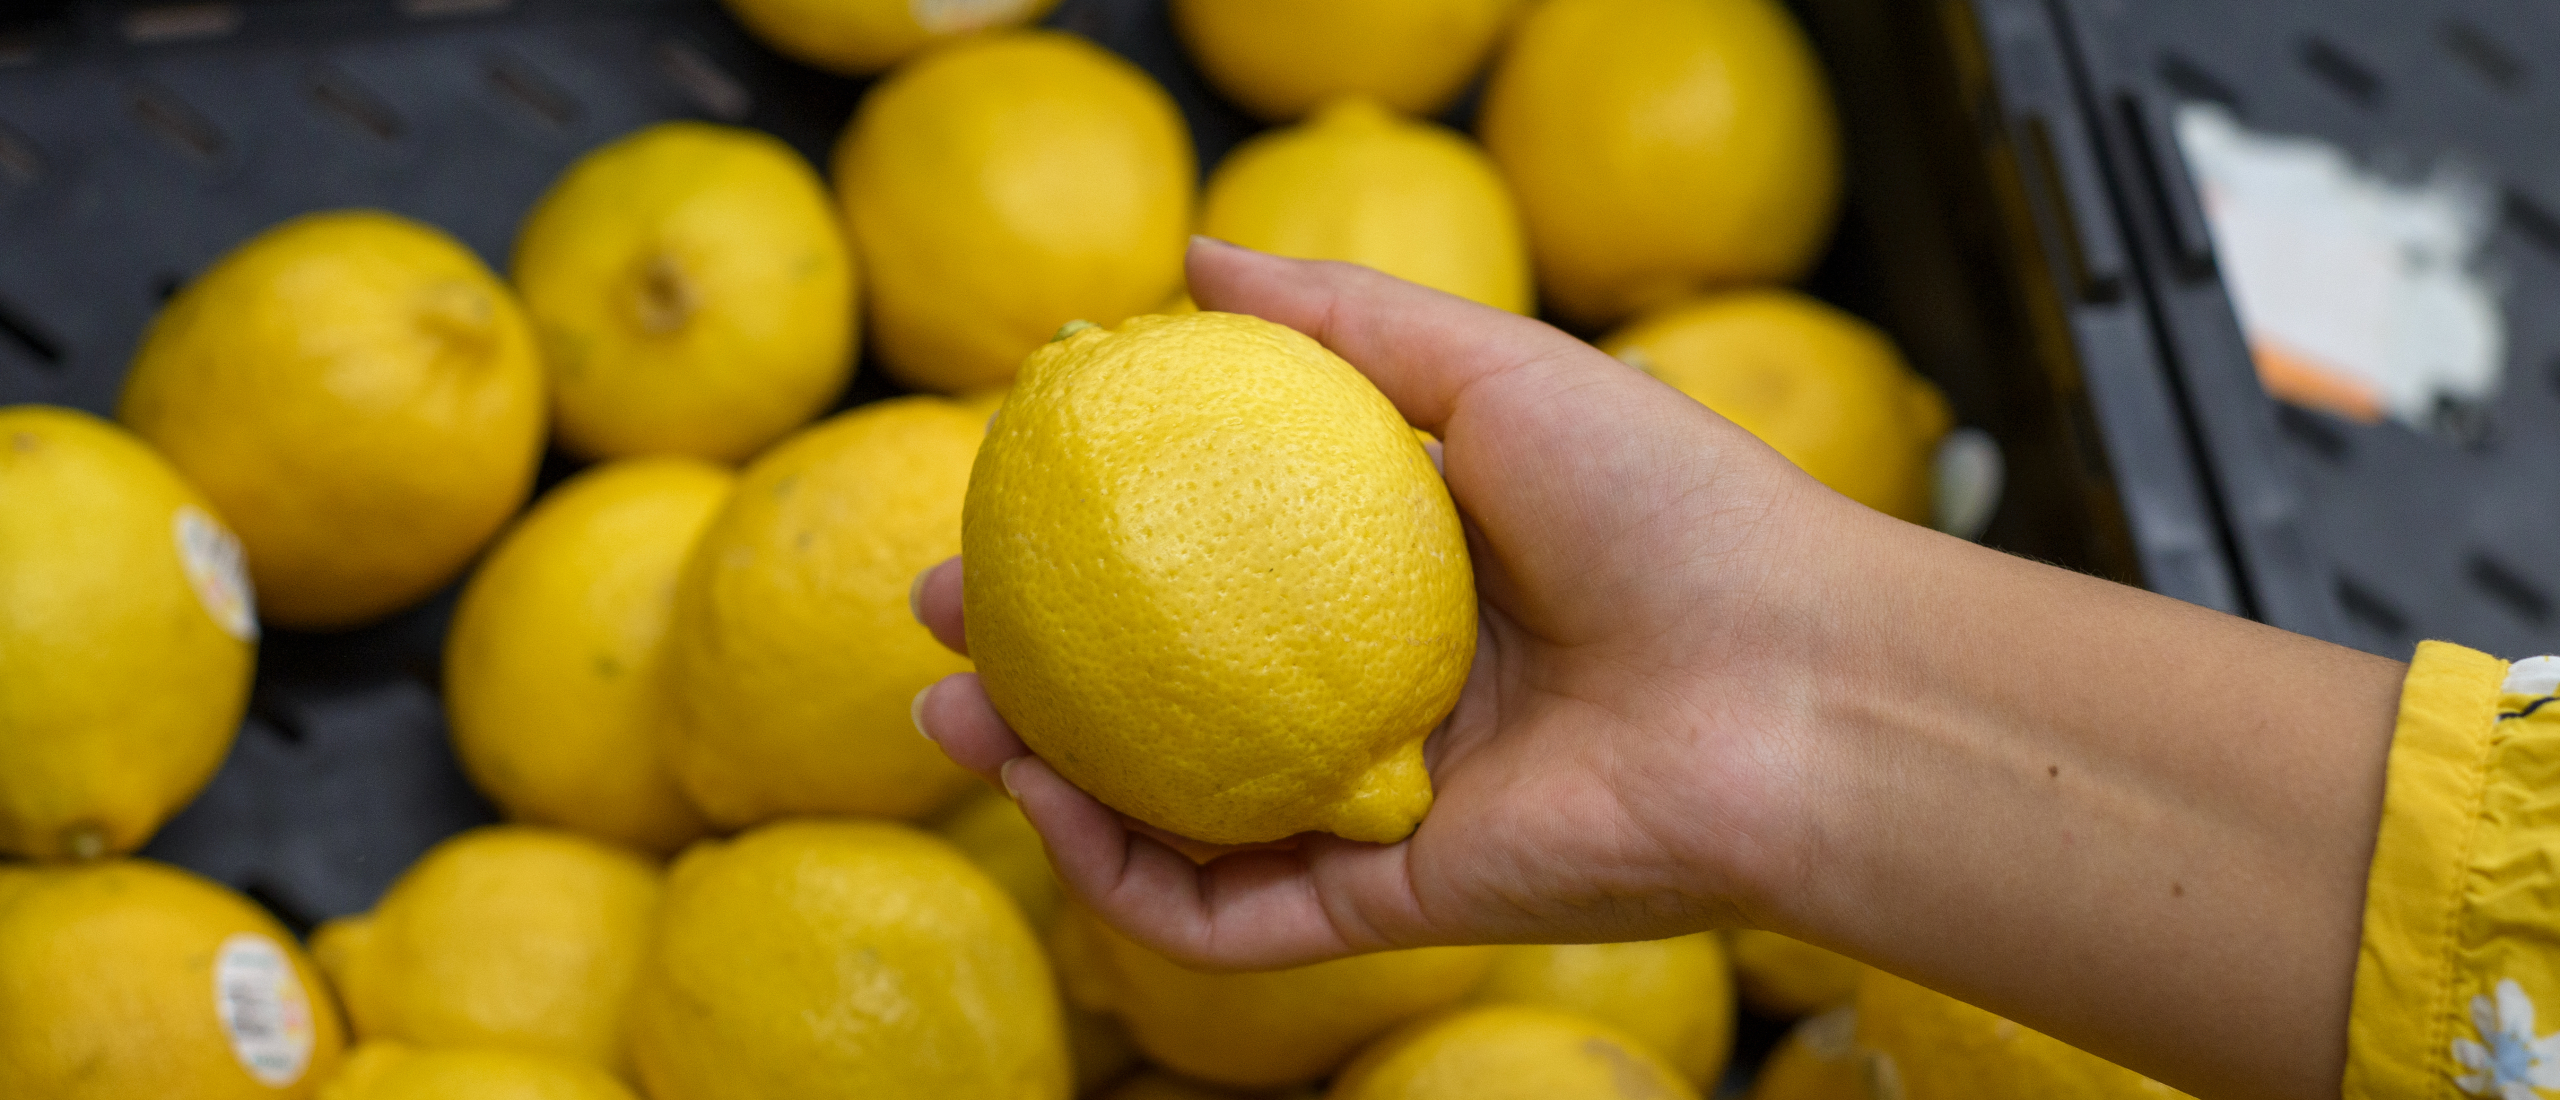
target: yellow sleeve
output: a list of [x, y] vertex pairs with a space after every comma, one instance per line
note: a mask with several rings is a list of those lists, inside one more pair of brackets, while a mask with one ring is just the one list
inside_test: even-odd
[[[2457, 646], [2429, 641], [2420, 647], [2405, 681], [2389, 763], [2385, 801], [2368, 887], [2349, 1027], [2349, 1057], [2342, 1090], [2348, 1100], [2491, 1097], [2501, 1100], [2541, 1100], [2560, 1095], [2560, 693], [2560, 658], [2537, 658], [2510, 664]], [[2548, 1014], [2556, 1033], [2545, 1033], [2536, 1009]]]

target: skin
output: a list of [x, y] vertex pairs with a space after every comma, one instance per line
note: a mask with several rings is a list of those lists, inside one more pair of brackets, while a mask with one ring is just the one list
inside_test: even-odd
[[[1012, 792], [1040, 833], [1067, 888], [1132, 938], [1194, 965], [1253, 969], [1427, 943], [1635, 941], [1730, 925], [1769, 929], [1825, 946], [1949, 992], [2200, 1096], [2335, 1096], [2363, 903], [2403, 665], [2005, 554], [1887, 518], [1835, 495], [1705, 407], [1548, 326], [1346, 265], [1287, 260], [1195, 239], [1188, 283], [1202, 307], [1255, 314], [1306, 331], [1364, 371], [1414, 423], [1443, 438], [1443, 471], [1470, 529], [1483, 632], [1467, 689], [1428, 751], [1438, 802], [1410, 839], [1381, 847], [1310, 834], [1284, 846], [1217, 853], [1135, 826], [1067, 783], [1012, 736], [969, 673], [939, 682], [917, 698], [918, 724], [958, 762]], [[948, 645], [966, 651], [957, 559], [918, 578], [918, 616]]]

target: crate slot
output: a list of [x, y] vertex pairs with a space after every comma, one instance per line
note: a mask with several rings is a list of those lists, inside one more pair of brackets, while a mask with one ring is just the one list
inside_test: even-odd
[[752, 110], [752, 97], [743, 84], [690, 44], [675, 38], [659, 42], [656, 54], [660, 69], [707, 114], [722, 121], [735, 122], [744, 120]]
[[239, 4], [230, 2], [211, 2], [161, 5], [132, 11], [122, 19], [120, 29], [126, 39], [135, 43], [154, 44], [222, 38], [235, 33], [243, 23], [244, 13]]
[[513, 6], [513, 0], [399, 0], [398, 9], [403, 16], [421, 20], [473, 15], [492, 14], [504, 11]]
[[33, 142], [18, 131], [4, 123], [0, 123], [0, 177], [11, 178], [22, 183], [32, 182], [43, 173], [44, 163]]
[[2376, 631], [2396, 639], [2406, 639], [2411, 633], [2410, 620], [2389, 601], [2348, 577], [2341, 575], [2336, 578], [2335, 590], [2340, 605], [2350, 618]]
[[395, 141], [403, 131], [401, 119], [393, 109], [342, 71], [334, 67], [324, 66], [314, 71], [306, 90], [313, 103], [323, 111], [348, 123], [382, 141]]
[[2300, 47], [2300, 60], [2315, 76], [2360, 107], [2371, 108], [2377, 105], [2384, 91], [2384, 82], [2376, 71], [2325, 39], [2314, 36], [2304, 39]]
[[2552, 610], [2552, 597], [2527, 578], [2525, 574], [2485, 554], [2475, 553], [2467, 564], [2466, 577], [2473, 585], [2526, 620], [2539, 624], [2548, 620]]
[[486, 72], [489, 84], [505, 98], [521, 107], [547, 125], [556, 128], [565, 128], [576, 121], [581, 107], [569, 93], [518, 58], [499, 54], [488, 62]]
[[15, 347], [38, 368], [48, 371], [57, 371], [65, 365], [65, 356], [61, 344], [51, 336], [28, 315], [4, 299], [0, 299], [0, 347]]
[[2454, 58], [2500, 91], [2513, 94], [2523, 83], [2528, 71], [2524, 61], [2474, 25], [2458, 18], [2449, 17], [2438, 25], [2438, 41]]
[[2289, 436], [2322, 458], [2333, 463], [2344, 463], [2352, 452], [2349, 438], [2327, 416], [2278, 400], [2275, 404], [2277, 424]]
[[2209, 279], [2216, 271], [2213, 242], [2192, 178], [2165, 111], [2146, 99], [2129, 92], [2119, 95], [2119, 114], [2133, 137], [2140, 168], [2154, 200], [2154, 211], [2167, 229], [2175, 271], [2189, 279]]
[[2022, 127], [2032, 181], [2042, 190], [2055, 219], [2055, 228], [2074, 282], [2074, 289], [2082, 301], [2097, 303], [2112, 302], [2122, 294], [2127, 268], [2121, 244], [2114, 236], [2100, 231], [2090, 223], [2105, 206], [2102, 187], [2093, 179], [2074, 171], [2079, 161], [2065, 162], [2046, 117], [2031, 114], [2024, 118]]
[[2215, 103], [2230, 111], [2235, 117], [2246, 117], [2242, 98], [2231, 86], [2180, 53], [2164, 52], [2158, 57], [2157, 70], [2161, 82], [2182, 97]]
[[307, 907], [292, 900], [283, 889], [262, 878], [253, 878], [241, 886], [240, 892], [263, 908], [298, 939], [307, 937], [319, 923], [317, 916]]
[[143, 125], [189, 154], [208, 160], [218, 157], [227, 146], [227, 140], [219, 128], [209, 119], [164, 89], [146, 85], [136, 88], [132, 94], [131, 107], [136, 117]]
[[2548, 207], [2518, 188], [2511, 186], [2504, 191], [2501, 204], [2503, 220], [2527, 241], [2556, 260], [2560, 260], [2560, 216], [2555, 216]]

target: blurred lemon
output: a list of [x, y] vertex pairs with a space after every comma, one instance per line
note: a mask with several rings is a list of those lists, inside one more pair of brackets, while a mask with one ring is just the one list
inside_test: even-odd
[[559, 444], [589, 458], [674, 453], [725, 462], [740, 461], [827, 407], [852, 371], [857, 339], [856, 273], [832, 202], [815, 172], [788, 145], [755, 130], [673, 121], [645, 129], [586, 154], [563, 174], [527, 216], [516, 241], [512, 273], [542, 344]]
[[1722, 944], [1714, 933], [1701, 933], [1662, 940], [1636, 943], [1504, 947], [1486, 980], [1469, 998], [1472, 1003], [1528, 1005], [1576, 1014], [1618, 1028], [1667, 1060], [1689, 1083], [1708, 1089], [1721, 1077], [1732, 1049], [1735, 1023], [1733, 980]]
[[936, 53], [889, 76], [866, 96], [835, 152], [834, 173], [866, 280], [873, 342], [885, 371], [910, 386], [951, 394], [1001, 384], [1061, 325], [1075, 318], [1110, 324], [1157, 306], [1178, 288], [1191, 215], [1194, 163], [1188, 132], [1170, 99], [1143, 71], [1089, 43], [1058, 32], [1033, 32], [989, 37]]
[[633, 1041], [646, 1091], [654, 1100], [796, 1096], [1001, 1097], [1010, 1100], [1065, 1100], [1071, 1084], [1050, 971], [1028, 927], [1000, 889], [945, 843], [891, 822], [780, 822], [727, 841], [705, 841], [682, 855], [670, 872], [664, 914], [633, 1004]]
[[700, 836], [707, 827], [677, 788], [661, 757], [659, 728], [671, 704], [662, 669], [676, 577], [700, 532], [728, 496], [735, 479], [719, 467], [688, 458], [629, 459], [594, 467], [550, 491], [496, 546], [466, 585], [446, 641], [446, 698], [456, 751], [475, 784], [515, 820], [569, 829], [643, 850], [665, 854]]
[[153, 322], [128, 374], [117, 415], [204, 492], [244, 543], [261, 615], [278, 626], [323, 629], [357, 625], [415, 602], [452, 578], [525, 499], [539, 458], [545, 414], [540, 363], [530, 329], [509, 292], [468, 249], [435, 228], [374, 211], [338, 211], [287, 220], [235, 249], [176, 295]]
[[1873, 1053], [1877, 1064], [1868, 1068], [1879, 1100], [2132, 1100], [2184, 1095], [2126, 1069], [1970, 1005], [1877, 970], [1862, 982], [1855, 1009], [1857, 1046]]
[[1493, 71], [1480, 112], [1477, 132], [1508, 178], [1522, 211], [1543, 301], [1569, 323], [1598, 328], [1707, 287], [1789, 280], [1807, 271], [1830, 232], [1839, 194], [1839, 139], [1823, 78], [1807, 42], [1777, 0], [1549, 0], [1525, 16]]
[[[1153, 1069], [1137, 1074], [1100, 1095], [1096, 1100], [1253, 1100], [1257, 1097], [1275, 1095], [1266, 1093], [1244, 1093], [1208, 1085]], [[1283, 1095], [1307, 1097], [1311, 1100], [1316, 1094], [1311, 1090], [1294, 1090]]]
[[372, 1040], [359, 1045], [347, 1058], [342, 1071], [321, 1089], [317, 1100], [637, 1100], [633, 1093], [610, 1074], [579, 1060], [493, 1048], [421, 1049], [390, 1041]]
[[1336, 95], [1366, 95], [1409, 115], [1434, 115], [1454, 101], [1523, 4], [1523, 0], [1299, 0], [1283, 4], [1259, 0], [1172, 0], [1171, 13], [1175, 29], [1204, 74], [1223, 95], [1269, 121], [1293, 120]]
[[961, 503], [987, 414], [946, 399], [914, 397], [867, 404], [782, 441], [743, 472], [737, 490], [707, 528], [676, 586], [671, 673], [680, 717], [663, 730], [668, 762], [680, 785], [714, 825], [727, 830], [797, 813], [915, 817], [942, 807], [971, 785], [971, 778], [915, 731], [909, 708], [919, 690], [969, 666], [915, 622], [907, 597], [916, 575], [959, 551]]
[[1305, 123], [1264, 133], [1235, 148], [1212, 174], [1203, 201], [1200, 231], [1208, 236], [1279, 255], [1352, 262], [1511, 312], [1527, 313], [1532, 305], [1529, 266], [1517, 215], [1505, 185], [1489, 159], [1466, 137], [1441, 126], [1393, 116], [1365, 98], [1333, 100]]
[[1947, 406], [1934, 385], [1910, 369], [1884, 334], [1845, 312], [1793, 291], [1766, 289], [1729, 292], [1683, 302], [1640, 318], [1601, 341], [1600, 348], [1652, 374], [1748, 430], [1825, 484], [1862, 504], [1917, 524], [1930, 518], [1932, 456], [1951, 425]]
[[343, 999], [354, 1033], [363, 1040], [390, 1039], [425, 1046], [488, 1046], [578, 1059], [620, 1073], [628, 1069], [622, 1030], [626, 1005], [659, 899], [656, 870], [633, 854], [569, 834], [523, 826], [492, 826], [466, 832], [434, 847], [398, 879], [368, 914], [327, 922], [313, 937], [313, 952]]
[[766, 44], [803, 63], [843, 75], [865, 75], [882, 70], [927, 48], [984, 30], [1032, 23], [1056, 5], [1057, 0], [723, 0], [731, 12]]
[[1014, 899], [1035, 932], [1045, 935], [1055, 923], [1061, 891], [1037, 832], [1012, 799], [990, 788], [969, 796], [943, 815], [935, 828]]
[[231, 745], [248, 694], [257, 628], [239, 545], [205, 498], [137, 438], [81, 411], [19, 405], [0, 410], [0, 600], [0, 721], [0, 851], [39, 859], [90, 858], [134, 850], [209, 780]]
[[1421, 741], [1453, 706], [1474, 648], [1476, 608], [1464, 539], [1445, 484], [1395, 408], [1356, 370], [1306, 336], [1267, 321], [1222, 312], [1134, 318], [1118, 331], [1085, 327], [1035, 354], [993, 425], [970, 480], [964, 534], [969, 641], [991, 700], [1030, 747], [1103, 802], [1168, 831], [1213, 843], [1260, 843], [1319, 828], [1356, 840], [1391, 842], [1410, 833], [1431, 802]]
[[1873, 1095], [1874, 1077], [1872, 1055], [1855, 1047], [1855, 1009], [1843, 1006], [1806, 1019], [1790, 1029], [1753, 1076], [1748, 1100], [1894, 1100]]
[[178, 1098], [189, 1100], [302, 1100], [335, 1071], [342, 1042], [336, 1007], [292, 936], [248, 900], [184, 871], [142, 860], [116, 860], [74, 867], [0, 866], [0, 1096], [30, 1100]]
[[1335, 1081], [1327, 1100], [1696, 1100], [1698, 1093], [1655, 1053], [1624, 1032], [1589, 1019], [1549, 1009], [1510, 1005], [1467, 1009], [1410, 1025], [1367, 1049]]
[[1763, 1015], [1790, 1019], [1852, 1002], [1865, 972], [1863, 964], [1835, 953], [1770, 932], [1738, 928], [1727, 935], [1737, 985], [1744, 1003]]
[[1407, 1020], [1453, 1004], [1481, 979], [1493, 961], [1492, 947], [1447, 947], [1383, 952], [1276, 971], [1211, 973], [1189, 969], [1121, 936], [1081, 907], [1065, 907], [1051, 944], [1070, 1000], [1120, 1017], [1146, 1056], [1170, 1070], [1207, 1082], [1243, 1088], [1271, 1088], [1313, 1081], [1333, 1071], [1368, 1041]]

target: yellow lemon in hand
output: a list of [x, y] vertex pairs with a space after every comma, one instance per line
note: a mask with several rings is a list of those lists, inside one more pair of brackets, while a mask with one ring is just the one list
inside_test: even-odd
[[1202, 203], [1202, 234], [1282, 256], [1349, 261], [1508, 311], [1526, 313], [1531, 307], [1530, 269], [1517, 215], [1505, 185], [1489, 159], [1468, 138], [1435, 124], [1396, 117], [1365, 98], [1334, 100], [1305, 123], [1260, 135], [1235, 148], [1212, 175]]
[[437, 845], [400, 877], [369, 914], [328, 922], [314, 935], [313, 951], [343, 997], [356, 1036], [436, 1046], [491, 1046], [571, 1058], [618, 1071], [628, 1066], [622, 1031], [625, 1007], [660, 897], [657, 871], [636, 855], [570, 834], [521, 826], [495, 826], [470, 831]]
[[725, 0], [730, 11], [765, 43], [801, 62], [844, 75], [862, 75], [880, 71], [923, 50], [979, 31], [1031, 23], [1056, 5], [1057, 0]]
[[464, 589], [446, 641], [446, 697], [457, 755], [477, 786], [515, 820], [564, 828], [647, 851], [669, 852], [702, 835], [707, 826], [677, 788], [661, 757], [661, 727], [672, 705], [663, 667], [676, 578], [701, 530], [728, 497], [735, 479], [725, 470], [696, 460], [649, 457], [599, 465], [565, 482], [543, 498], [495, 547]]
[[1203, 72], [1223, 95], [1267, 120], [1290, 121], [1337, 95], [1366, 95], [1407, 114], [1434, 115], [1453, 101], [1523, 5], [1520, 0], [1296, 0], [1173, 0], [1170, 9], [1175, 29]]
[[1721, 941], [1711, 932], [1633, 943], [1504, 947], [1485, 982], [1469, 997], [1473, 1003], [1529, 1005], [1577, 1014], [1616, 1027], [1666, 1059], [1693, 1085], [1709, 1089], [1722, 1074], [1733, 1047], [1735, 1012], [1732, 976]]
[[1363, 1052], [1335, 1081], [1327, 1100], [1696, 1100], [1698, 1093], [1655, 1053], [1626, 1033], [1588, 1018], [1547, 1009], [1508, 1005], [1473, 1008], [1410, 1025]]
[[143, 860], [115, 860], [74, 867], [0, 866], [0, 1096], [15, 1098], [187, 1098], [191, 1100], [304, 1100], [336, 1069], [342, 1041], [336, 1006], [291, 935], [247, 899], [189, 873]]
[[494, 1048], [422, 1049], [391, 1041], [375, 1040], [362, 1043], [349, 1055], [340, 1073], [321, 1089], [318, 1100], [637, 1100], [628, 1088], [609, 1074], [582, 1061]]
[[1549, 0], [1523, 18], [1487, 85], [1477, 131], [1511, 183], [1522, 210], [1544, 302], [1572, 323], [1598, 328], [1704, 288], [1792, 279], [1809, 268], [1830, 230], [1839, 194], [1839, 141], [1831, 105], [1811, 49], [1777, 0]]
[[856, 276], [833, 204], [814, 171], [788, 146], [761, 132], [692, 122], [655, 125], [589, 153], [563, 174], [526, 218], [515, 245], [512, 273], [543, 346], [557, 436], [564, 449], [592, 457], [675, 454], [737, 462], [823, 410], [851, 373], [856, 344]]
[[1756, 435], [1814, 477], [1851, 499], [1907, 521], [1926, 522], [1930, 515], [1932, 456], [1951, 425], [1948, 410], [1936, 387], [1909, 367], [1883, 333], [1847, 313], [1791, 290], [1734, 291], [1684, 302], [1643, 317], [1603, 339], [1600, 348], [1656, 376]]
[[118, 415], [203, 491], [243, 541], [262, 617], [295, 629], [353, 626], [415, 602], [452, 578], [520, 504], [529, 490], [541, 447], [545, 400], [534, 339], [510, 292], [460, 243], [430, 227], [379, 212], [341, 211], [294, 218], [237, 247], [173, 298], [151, 325], [124, 385]]
[[1473, 653], [1476, 629], [1473, 579], [1455, 508], [1429, 457], [1394, 407], [1350, 365], [1299, 332], [1259, 319], [1220, 312], [1136, 317], [1118, 331], [1087, 326], [1035, 354], [993, 423], [970, 480], [964, 526], [966, 623], [986, 692], [1027, 744], [1082, 789], [1149, 824], [1211, 843], [1254, 843], [1319, 829], [1361, 841], [1392, 842], [1411, 832], [1431, 802], [1421, 741], [1453, 706]]
[[952, 394], [1001, 384], [1059, 325], [1078, 319], [1111, 324], [1158, 306], [1178, 288], [1191, 215], [1194, 163], [1189, 134], [1169, 97], [1141, 70], [1089, 43], [1065, 34], [1039, 32], [993, 36], [937, 53], [891, 75], [866, 96], [835, 152], [834, 173], [866, 279], [873, 342], [885, 371], [910, 386]]
[[646, 1091], [653, 1100], [743, 1100], [757, 1096], [1001, 1097], [1007, 1100], [1066, 1100], [1071, 1085], [1050, 969], [1018, 911], [996, 886], [948, 845], [914, 829], [890, 823], [807, 820], [773, 824], [730, 840], [704, 842], [681, 856], [669, 874], [666, 905], [633, 1006], [633, 1041]]
[[134, 850], [209, 780], [231, 744], [248, 694], [257, 631], [239, 545], [203, 496], [131, 434], [82, 412], [40, 406], [0, 407], [0, 634], [0, 777], [0, 851], [40, 859], [89, 858]]
[[1451, 1005], [1481, 979], [1493, 961], [1493, 947], [1442, 947], [1382, 952], [1275, 971], [1211, 973], [1192, 970], [1120, 935], [1081, 907], [1069, 905], [1051, 939], [1062, 980], [1071, 1001], [1119, 1016], [1147, 1057], [1169, 1069], [1207, 1082], [1243, 1088], [1271, 1088], [1313, 1081], [1335, 1070], [1365, 1043], [1405, 1021]]

